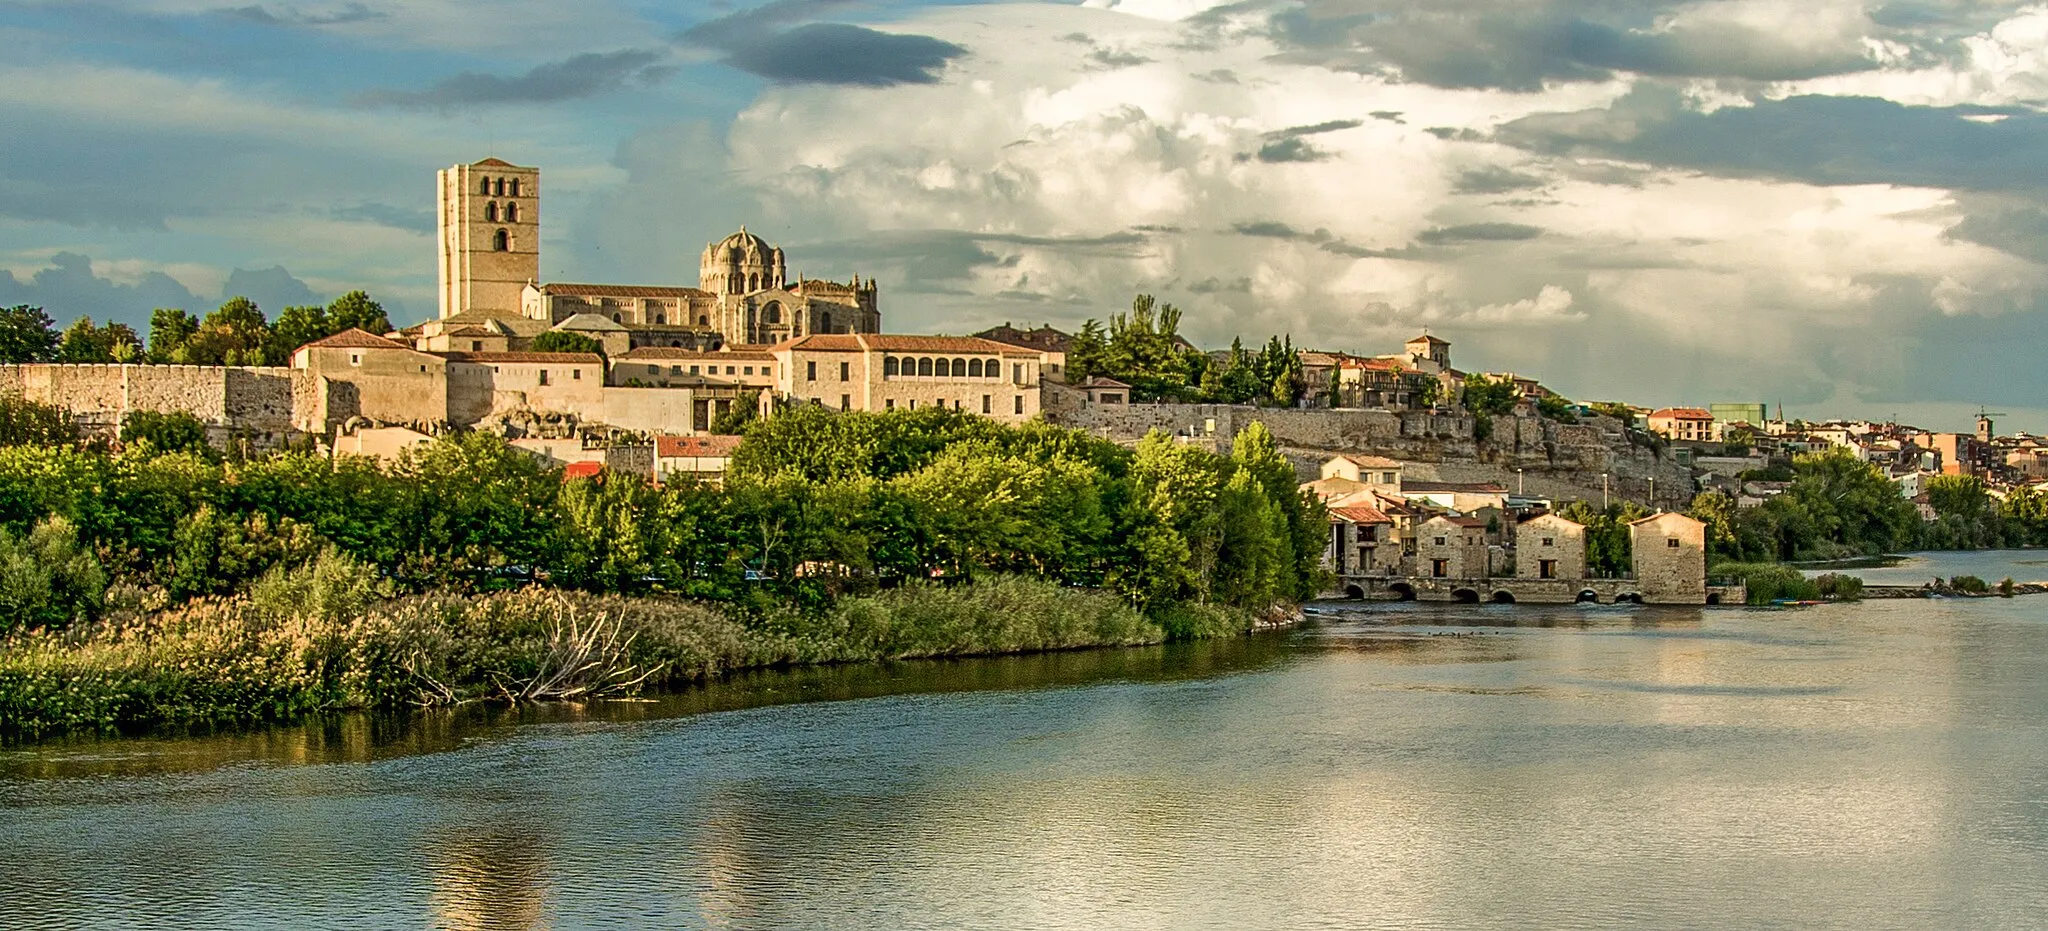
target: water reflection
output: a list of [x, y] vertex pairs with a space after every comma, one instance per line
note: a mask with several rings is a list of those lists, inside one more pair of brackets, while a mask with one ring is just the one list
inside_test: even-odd
[[428, 834], [426, 857], [431, 866], [433, 892], [430, 900], [437, 927], [451, 931], [529, 931], [546, 928], [546, 895], [551, 885], [546, 838], [534, 827], [513, 822], [487, 820], [447, 825]]

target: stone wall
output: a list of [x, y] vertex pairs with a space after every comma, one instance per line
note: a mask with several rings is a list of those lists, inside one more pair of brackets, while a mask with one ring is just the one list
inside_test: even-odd
[[216, 438], [232, 436], [267, 444], [282, 442], [291, 431], [294, 406], [294, 373], [287, 368], [112, 364], [27, 364], [0, 366], [0, 392], [16, 393], [30, 400], [66, 408], [89, 430], [115, 431], [132, 411], [185, 412], [216, 428]]

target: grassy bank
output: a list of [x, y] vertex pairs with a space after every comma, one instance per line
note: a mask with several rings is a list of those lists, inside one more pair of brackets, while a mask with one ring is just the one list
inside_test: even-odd
[[1730, 563], [1716, 563], [1709, 572], [1709, 576], [1740, 579], [1747, 585], [1749, 605], [1765, 605], [1780, 601], [1857, 600], [1862, 596], [1863, 582], [1859, 577], [1830, 573], [1809, 578], [1797, 568], [1781, 563]]
[[319, 712], [484, 701], [573, 700], [678, 685], [742, 668], [947, 656], [966, 656], [1151, 643], [1243, 632], [1250, 619], [1237, 611], [1202, 607], [1175, 608], [1151, 619], [1114, 595], [1022, 577], [996, 576], [953, 587], [919, 584], [843, 600], [813, 614], [785, 611], [746, 617], [712, 605], [667, 598], [631, 598], [534, 589], [477, 596], [439, 594], [389, 598], [367, 566], [333, 555], [294, 571], [274, 570], [243, 595], [151, 613], [114, 614], [94, 625], [21, 633], [0, 642], [0, 733], [28, 737], [74, 729], [108, 730], [170, 724], [224, 724], [284, 720]]

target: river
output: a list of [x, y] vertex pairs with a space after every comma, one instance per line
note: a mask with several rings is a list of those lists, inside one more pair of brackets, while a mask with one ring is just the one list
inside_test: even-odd
[[[1793, 609], [1387, 605], [1337, 607], [1306, 628], [1232, 641], [1158, 648], [751, 675], [655, 700], [531, 711], [338, 720], [228, 735], [60, 741], [0, 751], [0, 928], [771, 928], [826, 929], [1769, 928], [2048, 928], [2048, 596], [2019, 599], [1887, 601]], [[2048, 554], [1977, 553], [1867, 571], [1878, 576], [2048, 579]]]

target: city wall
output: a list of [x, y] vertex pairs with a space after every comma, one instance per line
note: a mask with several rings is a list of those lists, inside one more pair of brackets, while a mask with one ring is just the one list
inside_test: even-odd
[[195, 416], [223, 434], [280, 441], [291, 430], [295, 399], [293, 372], [288, 368], [112, 364], [0, 364], [0, 393], [18, 394], [26, 399], [67, 408], [87, 430], [116, 430], [128, 414], [135, 411], [182, 412]]

